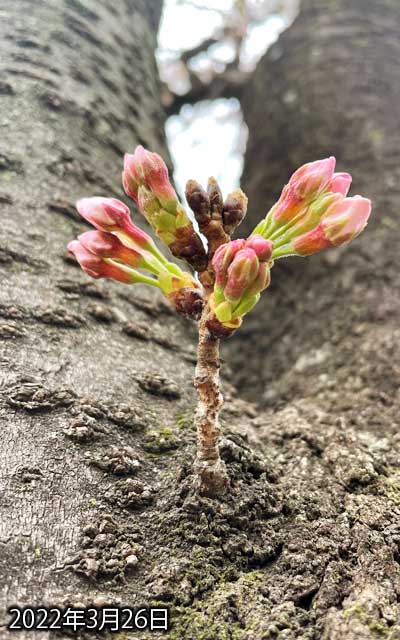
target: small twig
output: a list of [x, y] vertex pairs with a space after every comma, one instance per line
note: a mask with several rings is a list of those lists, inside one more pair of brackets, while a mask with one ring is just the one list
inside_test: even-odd
[[221, 98], [241, 98], [244, 89], [251, 75], [250, 73], [239, 69], [228, 69], [224, 72], [215, 74], [211, 82], [203, 82], [195, 73], [188, 70], [191, 85], [191, 89], [186, 93], [182, 95], [175, 94], [166, 87], [166, 96], [164, 99], [164, 106], [167, 116], [177, 115], [184, 104], [194, 104], [203, 100], [215, 100]]
[[209, 331], [206, 324], [209, 309], [205, 305], [199, 325], [199, 333], [198, 356], [194, 384], [199, 397], [195, 419], [197, 430], [197, 455], [194, 466], [197, 477], [198, 490], [203, 495], [213, 496], [222, 494], [227, 487], [228, 479], [225, 465], [220, 457], [218, 443], [220, 434], [219, 413], [223, 403], [223, 397], [220, 391], [219, 376], [220, 363], [219, 352], [219, 339], [212, 336]]
[[219, 348], [219, 338], [212, 334], [208, 328], [210, 309], [208, 302], [214, 286], [215, 276], [212, 265], [212, 259], [218, 247], [230, 241], [230, 236], [226, 231], [224, 224], [226, 211], [235, 210], [233, 217], [235, 221], [231, 228], [236, 226], [238, 217], [236, 199], [233, 208], [231, 203], [224, 203], [221, 191], [215, 178], [210, 177], [206, 192], [197, 181], [189, 180], [186, 187], [186, 197], [198, 223], [201, 232], [206, 238], [208, 243], [207, 258], [207, 269], [199, 275], [205, 291], [205, 303], [199, 323], [198, 357], [194, 383], [199, 398], [195, 418], [197, 433], [197, 453], [194, 468], [197, 478], [197, 490], [203, 495], [214, 496], [222, 494], [228, 485], [228, 478], [225, 466], [220, 457], [218, 444], [220, 433], [219, 413], [223, 403], [223, 397], [220, 391], [219, 371], [220, 367]]

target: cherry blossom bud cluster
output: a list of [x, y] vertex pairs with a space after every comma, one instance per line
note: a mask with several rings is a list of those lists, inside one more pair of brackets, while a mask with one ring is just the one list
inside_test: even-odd
[[212, 263], [215, 275], [215, 281], [214, 290], [210, 300], [211, 314], [210, 325], [215, 332], [218, 322], [226, 329], [236, 329], [241, 323], [244, 315], [250, 311], [258, 301], [261, 293], [270, 284], [270, 272], [273, 244], [259, 235], [254, 235], [246, 240], [240, 239], [228, 242], [218, 248], [213, 258]]
[[125, 154], [122, 179], [124, 188], [127, 195], [134, 199], [143, 214], [158, 236], [169, 248], [174, 256], [184, 259], [198, 271], [204, 270], [207, 265], [207, 258], [203, 244], [185, 210], [179, 201], [176, 193], [170, 182], [167, 167], [163, 159], [157, 154], [138, 146], [133, 154]]
[[68, 248], [75, 256], [84, 271], [93, 278], [109, 278], [126, 284], [143, 283], [160, 288], [166, 297], [182, 311], [182, 290], [189, 292], [192, 304], [197, 310], [192, 314], [188, 304], [185, 309], [185, 315], [198, 315], [202, 305], [202, 294], [197, 281], [188, 273], [183, 271], [175, 264], [167, 261], [157, 248], [151, 237], [132, 222], [129, 209], [123, 202], [112, 198], [92, 197], [78, 201], [77, 208], [82, 217], [92, 224], [96, 229], [84, 233], [76, 240], [69, 243]]
[[96, 229], [82, 234], [68, 246], [86, 273], [95, 278], [109, 278], [126, 284], [143, 283], [159, 288], [181, 314], [198, 319], [204, 310], [208, 330], [215, 337], [228, 337], [241, 325], [243, 318], [258, 302], [261, 292], [269, 286], [271, 269], [275, 259], [291, 255], [308, 256], [329, 247], [343, 245], [358, 236], [367, 224], [371, 211], [371, 200], [358, 195], [347, 197], [352, 180], [350, 174], [335, 172], [336, 160], [332, 157], [305, 164], [296, 171], [282, 191], [280, 198], [247, 239], [230, 240], [231, 236], [246, 214], [248, 197], [238, 188], [224, 200], [216, 178], [209, 178], [206, 191], [195, 180], [189, 180], [186, 187], [186, 198], [201, 232], [207, 240], [207, 250], [196, 232], [169, 179], [167, 166], [159, 155], [138, 146], [132, 154], [126, 154], [124, 159], [123, 184], [126, 192], [136, 203], [161, 240], [168, 246], [173, 255], [186, 260], [199, 274], [200, 281], [163, 256], [150, 236], [132, 222], [129, 208], [118, 199], [97, 197], [81, 199], [77, 204], [78, 212]]
[[289, 182], [284, 188], [278, 201], [254, 230], [253, 234], [260, 234], [274, 243], [273, 258], [277, 258], [292, 255], [307, 256], [332, 246], [339, 246], [352, 240], [365, 228], [371, 212], [371, 200], [360, 196], [347, 197], [352, 179], [349, 173], [335, 173], [336, 158], [331, 157], [304, 165], [293, 174]]

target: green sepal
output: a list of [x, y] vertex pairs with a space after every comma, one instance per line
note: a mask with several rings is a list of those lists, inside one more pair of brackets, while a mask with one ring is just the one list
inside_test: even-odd
[[232, 315], [232, 319], [235, 319], [246, 314], [256, 305], [260, 298], [260, 293], [252, 296], [246, 296], [242, 297], [241, 301], [238, 306], [234, 310]]
[[225, 322], [229, 322], [232, 318], [232, 308], [231, 304], [227, 301], [225, 301], [218, 305], [215, 309], [215, 314], [217, 318], [222, 324]]

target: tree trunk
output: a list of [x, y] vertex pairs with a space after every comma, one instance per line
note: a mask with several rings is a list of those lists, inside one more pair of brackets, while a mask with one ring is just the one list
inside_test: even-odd
[[289, 611], [290, 629], [304, 620], [308, 630], [286, 632], [286, 637], [349, 638], [400, 637], [399, 580], [399, 416], [400, 412], [399, 323], [399, 236], [400, 132], [397, 119], [400, 90], [399, 54], [400, 4], [389, 0], [377, 3], [372, 0], [303, 0], [300, 15], [261, 61], [243, 99], [244, 114], [250, 131], [242, 186], [249, 197], [250, 212], [246, 220], [248, 232], [267, 211], [295, 168], [303, 163], [331, 155], [337, 156], [338, 169], [352, 172], [354, 179], [352, 191], [373, 199], [373, 213], [368, 228], [353, 244], [306, 259], [294, 258], [276, 263], [272, 273], [272, 285], [238, 334], [227, 344], [225, 355], [233, 365], [238, 386], [270, 411], [260, 419], [260, 440], [284, 466], [281, 487], [286, 485], [292, 520], [284, 545], [281, 568], [276, 580], [304, 583], [299, 609]]
[[[2, 605], [60, 602], [81, 593], [93, 597], [104, 590], [83, 581], [69, 566], [78, 549], [83, 524], [113, 511], [117, 497], [104, 498], [109, 491], [125, 491], [133, 506], [153, 500], [153, 487], [146, 492], [146, 471], [139, 470], [137, 486], [118, 485], [111, 472], [133, 474], [136, 460], [176, 444], [169, 426], [188, 403], [194, 353], [187, 327], [172, 317], [160, 298], [147, 299], [147, 290], [93, 282], [65, 257], [66, 244], [84, 229], [73, 205], [78, 197], [96, 194], [121, 196], [122, 153], [139, 142], [166, 155], [154, 51], [161, 1], [66, 0], [61, 2], [6, 0], [1, 6], [1, 146], [0, 163], [1, 243], [0, 256], [1, 278], [0, 328], [1, 348], [1, 459], [0, 580]], [[130, 521], [129, 514], [122, 517], [118, 532]], [[129, 541], [140, 534], [117, 533]], [[90, 573], [84, 565], [76, 570]], [[3, 610], [0, 623], [6, 624]]]

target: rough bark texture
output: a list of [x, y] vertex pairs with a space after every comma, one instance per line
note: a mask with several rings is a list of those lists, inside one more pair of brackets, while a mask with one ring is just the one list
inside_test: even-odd
[[[276, 637], [359, 638], [400, 638], [399, 523], [399, 336], [399, 226], [400, 143], [398, 109], [400, 94], [399, 51], [400, 7], [397, 2], [365, 0], [303, 0], [301, 13], [261, 62], [242, 102], [250, 133], [242, 186], [249, 197], [250, 213], [245, 221], [249, 231], [274, 201], [293, 170], [305, 162], [333, 154], [338, 158], [338, 170], [349, 170], [354, 176], [353, 194], [360, 193], [373, 199], [373, 214], [366, 232], [350, 246], [308, 258], [278, 262], [272, 272], [272, 285], [224, 352], [235, 372], [239, 388], [251, 398], [259, 398], [268, 415], [259, 418], [261, 443], [283, 464], [279, 487], [288, 486], [283, 554], [274, 569], [279, 572], [266, 597], [273, 601], [282, 585], [287, 585], [282, 614], [287, 616]], [[298, 589], [297, 598], [288, 598], [288, 591]]]
[[[163, 152], [162, 124], [153, 55], [158, 2], [95, 0], [5, 1], [1, 5], [2, 40], [0, 195], [2, 208], [0, 337], [2, 348], [1, 420], [0, 581], [2, 606], [32, 603], [165, 603], [171, 607], [172, 628], [169, 637], [176, 640], [347, 639], [398, 638], [400, 472], [398, 463], [399, 357], [395, 220], [399, 170], [395, 104], [398, 99], [398, 5], [387, 1], [320, 2], [305, 0], [302, 15], [261, 63], [247, 98], [246, 116], [252, 131], [246, 182], [256, 211], [268, 206], [260, 189], [283, 182], [297, 163], [336, 151], [341, 166], [355, 172], [357, 189], [375, 198], [375, 218], [365, 236], [347, 250], [274, 268], [275, 288], [264, 295], [265, 307], [251, 314], [232, 345], [246, 354], [245, 344], [252, 342], [250, 384], [267, 390], [265, 411], [235, 398], [233, 389], [224, 381], [223, 437], [220, 450], [232, 483], [221, 501], [194, 496], [190, 474], [195, 448], [192, 381], [195, 352], [189, 324], [178, 321], [158, 299], [145, 299], [147, 291], [91, 281], [63, 257], [66, 244], [82, 227], [72, 211], [77, 196], [99, 193], [119, 196], [121, 152], [139, 142]], [[14, 637], [1, 626], [1, 638]]]

